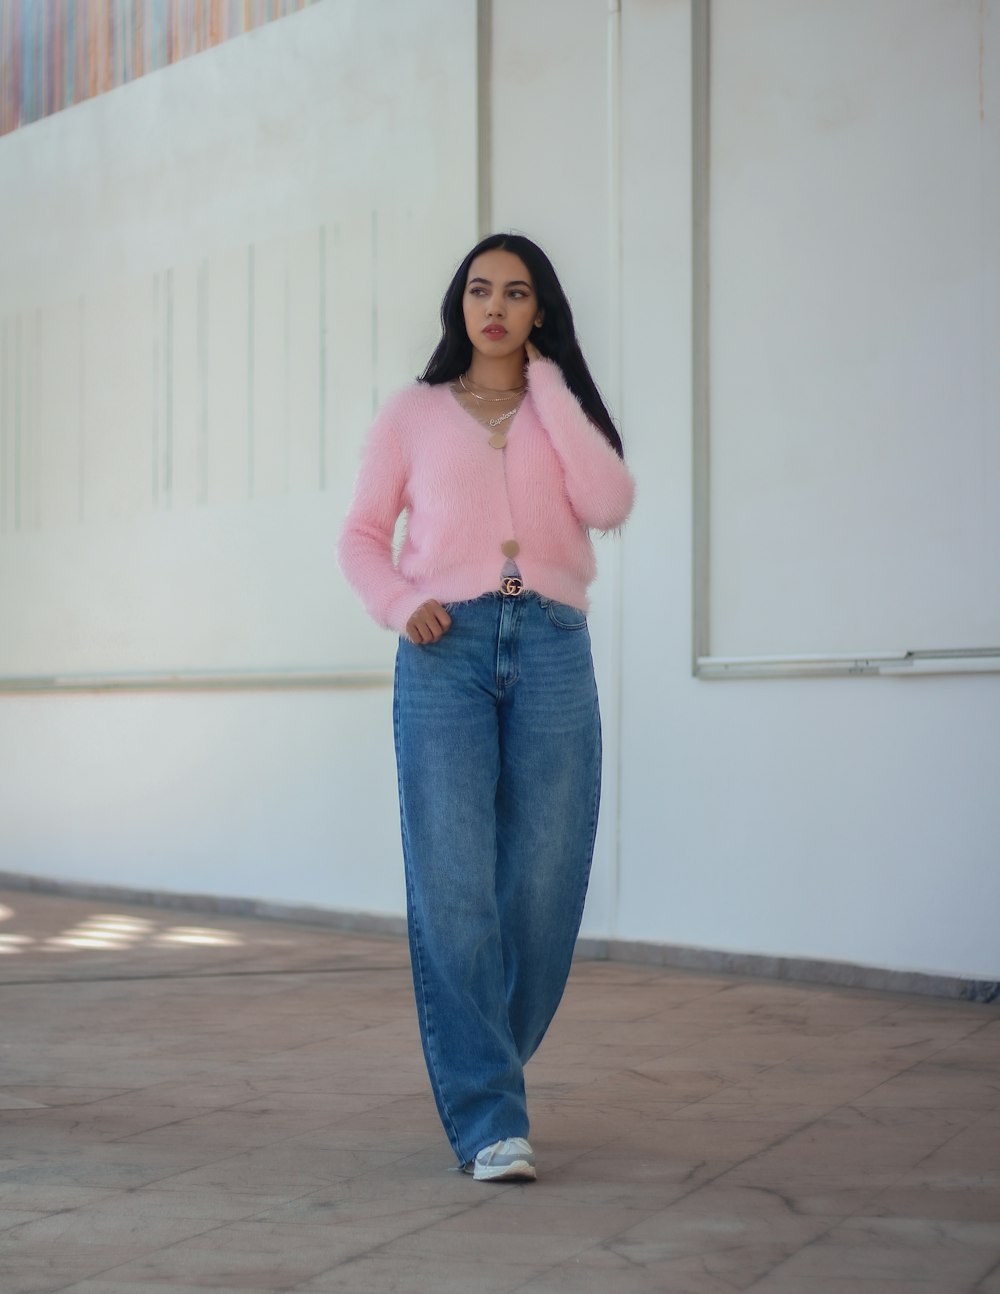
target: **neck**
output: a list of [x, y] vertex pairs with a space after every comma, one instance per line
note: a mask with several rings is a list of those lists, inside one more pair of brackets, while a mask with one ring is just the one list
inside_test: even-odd
[[475, 383], [482, 387], [500, 391], [513, 389], [523, 384], [524, 376], [525, 350], [523, 348], [509, 356], [493, 358], [485, 357], [475, 350], [468, 372], [468, 377]]

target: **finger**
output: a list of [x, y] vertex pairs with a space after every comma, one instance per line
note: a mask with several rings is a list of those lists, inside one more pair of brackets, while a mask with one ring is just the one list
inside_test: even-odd
[[447, 613], [442, 610], [440, 617], [435, 615], [429, 616], [425, 624], [425, 627], [430, 636], [431, 641], [436, 642], [447, 632], [450, 627], [450, 618], [447, 617]]
[[447, 611], [439, 604], [435, 604], [429, 611], [433, 624], [440, 627], [439, 633], [447, 631], [451, 625], [451, 618]]
[[406, 628], [406, 632], [407, 636], [412, 643], [419, 645], [424, 641], [424, 633], [421, 625], [415, 614], [407, 623]]
[[425, 645], [438, 639], [443, 631], [439, 628], [429, 608], [421, 606], [411, 619], [411, 624], [415, 635], [414, 640], [418, 645]]

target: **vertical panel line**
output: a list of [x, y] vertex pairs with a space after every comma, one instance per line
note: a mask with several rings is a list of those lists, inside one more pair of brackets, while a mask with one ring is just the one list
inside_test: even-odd
[[15, 318], [14, 394], [14, 457], [13, 480], [13, 509], [14, 529], [19, 531], [21, 522], [21, 461], [22, 439], [22, 387], [23, 367], [22, 314], [18, 313]]
[[291, 419], [290, 400], [291, 379], [290, 368], [291, 362], [290, 339], [290, 316], [291, 310], [290, 295], [291, 259], [290, 240], [286, 237], [283, 241], [283, 368], [283, 456], [283, 492], [287, 493], [289, 489], [290, 475]]
[[168, 509], [172, 508], [173, 464], [173, 405], [174, 391], [173, 368], [174, 329], [173, 269], [168, 269], [165, 278], [165, 304], [166, 310], [164, 344], [164, 383], [165, 407], [163, 485], [165, 504]]
[[477, 221], [479, 238], [486, 237], [492, 230], [492, 113], [491, 109], [492, 89], [492, 0], [477, 0], [477, 130], [476, 151], [477, 173]]
[[710, 631], [710, 475], [709, 336], [710, 281], [709, 244], [710, 156], [710, 79], [711, 25], [710, 0], [692, 0], [692, 296], [692, 674], [698, 675], [698, 658], [709, 655]]
[[377, 413], [379, 401], [378, 390], [378, 376], [379, 354], [378, 342], [379, 320], [378, 302], [379, 292], [378, 243], [378, 213], [374, 208], [371, 213], [371, 270], [370, 274], [371, 292], [371, 364], [372, 386], [372, 416]]
[[198, 374], [199, 396], [198, 468], [198, 504], [206, 504], [208, 496], [208, 349], [209, 263], [206, 257], [199, 266], [198, 285]]
[[86, 481], [86, 350], [85, 346], [86, 330], [86, 318], [85, 297], [81, 295], [78, 300], [77, 331], [77, 346], [79, 362], [78, 375], [77, 424], [78, 440], [77, 490], [78, 523], [82, 525], [85, 521]]
[[160, 395], [160, 315], [159, 288], [160, 276], [158, 272], [153, 275], [152, 292], [152, 316], [153, 328], [151, 361], [152, 375], [151, 436], [151, 479], [150, 483], [152, 508], [156, 510], [159, 506], [159, 417]]
[[319, 231], [319, 339], [318, 370], [319, 392], [318, 443], [318, 470], [320, 490], [325, 490], [327, 486], [326, 442], [327, 438], [327, 253], [326, 226], [321, 225]]
[[32, 407], [33, 413], [31, 433], [32, 464], [32, 501], [33, 505], [32, 528], [42, 529], [42, 467], [46, 460], [42, 445], [42, 412], [41, 389], [42, 348], [43, 342], [42, 309], [36, 306], [35, 315], [35, 328], [32, 353]]
[[8, 407], [10, 392], [8, 329], [8, 320], [4, 318], [0, 332], [0, 534], [7, 532], [8, 429]]
[[253, 498], [255, 485], [254, 474], [255, 465], [254, 456], [254, 433], [254, 301], [255, 277], [254, 245], [250, 244], [248, 250], [247, 273], [247, 490], [248, 498]]
[[[623, 318], [622, 309], [623, 236], [622, 223], [622, 16], [620, 0], [608, 0], [606, 91], [609, 260], [608, 258], [609, 391], [620, 425], [624, 426], [622, 379]], [[624, 614], [623, 595], [624, 567], [623, 539], [619, 537], [614, 547], [614, 577], [611, 583], [611, 608], [612, 624], [610, 669], [614, 689], [613, 728], [610, 752], [614, 760], [613, 778], [614, 792], [613, 818], [614, 830], [609, 926], [609, 934], [614, 938], [618, 933], [622, 868], [622, 771]]]

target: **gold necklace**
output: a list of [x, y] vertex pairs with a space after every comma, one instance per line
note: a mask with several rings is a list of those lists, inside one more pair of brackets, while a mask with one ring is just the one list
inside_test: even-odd
[[491, 396], [487, 396], [481, 395], [477, 392], [472, 390], [466, 383], [463, 375], [459, 375], [459, 383], [464, 391], [478, 400], [486, 402], [502, 402], [524, 393], [527, 387], [523, 386], [509, 389], [502, 394], [495, 394]]

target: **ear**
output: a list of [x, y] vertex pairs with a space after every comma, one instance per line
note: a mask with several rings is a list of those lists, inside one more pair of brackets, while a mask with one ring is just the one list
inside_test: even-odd
[[542, 326], [544, 319], [544, 310], [540, 310], [534, 322], [534, 326], [538, 328]]

